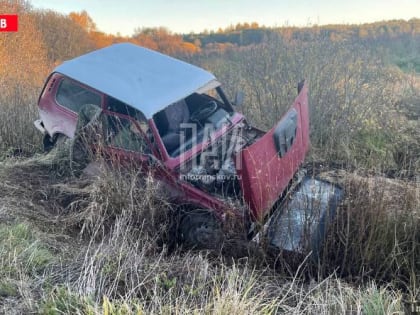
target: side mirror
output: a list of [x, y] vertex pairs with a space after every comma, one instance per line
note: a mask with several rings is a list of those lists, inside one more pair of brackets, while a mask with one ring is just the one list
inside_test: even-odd
[[238, 91], [235, 96], [235, 98], [233, 102], [233, 105], [236, 106], [240, 106], [242, 105], [244, 101], [245, 95], [243, 91]]

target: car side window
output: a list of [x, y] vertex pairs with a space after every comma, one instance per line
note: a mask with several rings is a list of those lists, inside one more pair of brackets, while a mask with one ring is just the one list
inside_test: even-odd
[[121, 114], [127, 116], [133, 117], [135, 120], [140, 121], [146, 121], [144, 114], [140, 111], [110, 96], [107, 96], [107, 110], [112, 112], [114, 113]]
[[76, 113], [80, 110], [83, 105], [90, 104], [101, 106], [101, 97], [100, 95], [89, 90], [71, 80], [63, 79], [60, 83], [57, 93], [56, 97], [57, 103], [67, 108]]

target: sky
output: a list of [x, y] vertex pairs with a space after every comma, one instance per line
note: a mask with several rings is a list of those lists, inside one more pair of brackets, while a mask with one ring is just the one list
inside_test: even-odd
[[307, 26], [315, 24], [355, 24], [394, 19], [409, 19], [415, 17], [420, 18], [420, 0], [278, 0], [120, 0], [31, 0], [32, 5], [36, 8], [50, 9], [67, 14], [73, 11], [79, 12], [85, 9], [92, 18], [100, 31], [116, 34], [118, 32], [123, 35], [132, 35], [135, 28], [140, 27], [153, 27], [164, 26], [176, 33], [200, 32], [204, 30], [215, 30], [239, 23], [248, 22], [257, 22], [261, 25], [270, 26]]

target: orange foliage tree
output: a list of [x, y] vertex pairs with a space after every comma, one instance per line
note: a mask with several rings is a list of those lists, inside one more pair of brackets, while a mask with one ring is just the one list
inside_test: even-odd
[[53, 66], [63, 61], [85, 53], [95, 48], [94, 43], [90, 35], [82, 26], [67, 15], [61, 14], [50, 10], [34, 11], [34, 17], [41, 32], [47, 51], [48, 59]]
[[27, 1], [21, 0], [0, 0], [0, 12], [11, 14], [18, 14], [19, 20], [19, 27], [18, 32], [12, 33], [2, 33], [0, 37], [0, 92], [4, 98], [4, 93], [13, 93], [12, 87], [20, 90], [19, 93], [20, 97], [30, 94], [33, 87], [37, 87], [41, 85], [48, 70], [47, 50], [44, 44], [41, 32], [38, 30], [36, 22], [32, 14], [32, 10]]
[[68, 15], [73, 21], [82, 27], [85, 31], [89, 33], [93, 31], [96, 31], [96, 25], [93, 20], [85, 10], [84, 10], [80, 12], [72, 12]]
[[196, 53], [200, 51], [200, 47], [198, 47], [193, 43], [185, 42], [181, 35], [171, 33], [167, 28], [163, 27], [156, 28], [137, 28], [132, 38], [138, 44], [149, 48], [157, 50], [164, 53], [172, 55], [183, 54], [192, 54]]

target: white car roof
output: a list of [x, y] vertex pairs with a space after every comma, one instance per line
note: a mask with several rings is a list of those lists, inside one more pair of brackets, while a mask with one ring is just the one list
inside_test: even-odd
[[129, 43], [119, 43], [94, 51], [65, 62], [53, 70], [115, 98], [143, 112], [147, 118], [151, 118], [153, 114], [195, 92], [201, 93], [220, 85], [214, 75], [198, 67], [160, 53]]

